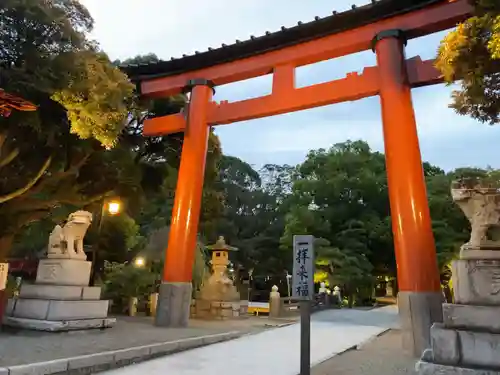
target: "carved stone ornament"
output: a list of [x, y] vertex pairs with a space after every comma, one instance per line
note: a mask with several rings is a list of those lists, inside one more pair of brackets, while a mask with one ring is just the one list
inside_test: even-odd
[[471, 224], [471, 236], [469, 242], [464, 245], [463, 250], [500, 250], [500, 188], [482, 184], [476, 180], [462, 181], [453, 182], [451, 190], [452, 198], [461, 209]]

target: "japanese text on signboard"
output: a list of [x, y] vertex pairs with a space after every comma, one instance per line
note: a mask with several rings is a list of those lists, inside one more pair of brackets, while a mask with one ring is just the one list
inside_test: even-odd
[[309, 299], [313, 297], [314, 291], [314, 265], [313, 236], [305, 235], [294, 236], [294, 252], [293, 283], [293, 297], [298, 298], [304, 298]]

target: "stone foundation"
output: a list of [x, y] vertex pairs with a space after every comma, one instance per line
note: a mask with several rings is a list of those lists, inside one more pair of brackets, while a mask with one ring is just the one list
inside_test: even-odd
[[462, 259], [454, 261], [452, 267], [455, 304], [443, 304], [443, 323], [435, 323], [430, 330], [431, 348], [426, 350], [417, 366], [417, 373], [421, 375], [439, 374], [486, 375], [500, 375], [500, 259]]
[[198, 319], [208, 319], [223, 320], [244, 318], [248, 316], [248, 301], [241, 301], [231, 302], [217, 301], [191, 300], [190, 317]]
[[402, 341], [403, 349], [417, 359], [425, 349], [429, 347], [430, 341], [430, 336], [429, 331], [433, 323], [442, 321], [442, 303], [445, 301], [441, 292], [399, 292], [397, 296], [402, 334]]
[[8, 301], [3, 322], [7, 326], [45, 331], [64, 331], [84, 329], [110, 327], [115, 323], [115, 319], [107, 317], [109, 301], [100, 299], [101, 287], [89, 287], [88, 282], [90, 275], [91, 262], [79, 259], [45, 259], [39, 262], [36, 284], [22, 284], [19, 296]]
[[180, 328], [188, 326], [190, 308], [190, 304], [192, 293], [192, 286], [191, 282], [162, 282], [159, 289], [157, 309], [155, 320], [155, 325], [163, 327]]

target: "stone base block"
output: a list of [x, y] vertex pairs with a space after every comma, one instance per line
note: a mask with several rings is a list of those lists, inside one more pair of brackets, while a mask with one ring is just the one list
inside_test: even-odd
[[116, 322], [116, 318], [87, 319], [77, 320], [55, 321], [19, 318], [15, 317], [5, 317], [3, 323], [4, 325], [17, 328], [51, 332], [55, 332], [79, 330], [94, 329], [108, 328], [113, 326]]
[[500, 369], [500, 334], [451, 329], [447, 328], [442, 324], [434, 324], [431, 329], [431, 343], [433, 358], [433, 362], [440, 364], [454, 366], [461, 366], [479, 368]]
[[478, 306], [470, 305], [448, 304], [443, 304], [443, 322], [446, 328], [451, 328], [467, 330], [468, 329], [496, 333], [500, 333], [500, 306]]
[[190, 308], [192, 297], [192, 286], [190, 282], [186, 283], [164, 282], [160, 285], [157, 310], [155, 319], [155, 323], [157, 326], [168, 327], [187, 327], [189, 318]]
[[56, 321], [90, 319], [102, 319], [107, 317], [109, 301], [105, 300], [70, 301], [31, 299], [12, 299], [9, 303], [9, 307], [7, 312], [7, 316], [18, 318], [41, 320]]
[[99, 300], [101, 295], [101, 287], [95, 287], [68, 286], [54, 285], [31, 284], [23, 284], [21, 287], [19, 297], [22, 299], [37, 299], [60, 300]]
[[201, 319], [213, 319], [217, 320], [238, 319], [247, 315], [241, 313], [241, 307], [242, 305], [240, 301], [233, 302], [221, 301], [217, 301], [195, 300], [191, 308], [191, 317]]
[[89, 286], [91, 268], [91, 262], [89, 261], [74, 259], [41, 259], [38, 265], [36, 280], [36, 284], [64, 285], [69, 286]]
[[419, 375], [500, 375], [500, 371], [483, 369], [477, 369], [461, 367], [442, 365], [423, 361], [419, 361], [416, 365], [416, 373]]
[[248, 302], [247, 300], [244, 300], [240, 301], [240, 316], [242, 316], [243, 317], [248, 315]]
[[433, 323], [442, 321], [442, 303], [445, 301], [441, 292], [398, 292], [398, 304], [401, 323], [404, 350], [419, 359], [424, 350], [430, 346], [430, 329]]
[[483, 260], [471, 259], [466, 260], [460, 259], [452, 262], [452, 279], [454, 290], [455, 303], [467, 305], [469, 304], [480, 305], [500, 305], [500, 260], [484, 259]]

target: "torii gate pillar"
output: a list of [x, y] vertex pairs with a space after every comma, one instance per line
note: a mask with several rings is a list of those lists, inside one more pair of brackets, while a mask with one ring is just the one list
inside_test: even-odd
[[441, 292], [435, 245], [432, 229], [414, 112], [412, 103], [411, 90], [406, 69], [404, 47], [406, 43], [403, 33], [399, 30], [389, 30], [379, 34], [374, 38], [373, 45], [376, 54], [379, 71], [380, 97], [381, 102], [387, 174], [393, 233], [397, 265], [397, 274], [399, 290], [398, 301], [403, 334], [403, 346], [418, 357], [430, 344], [430, 327], [432, 323], [442, 321], [442, 310], [443, 296]]
[[209, 134], [209, 127], [207, 123], [207, 114], [213, 91], [213, 83], [207, 80], [197, 79], [188, 81], [185, 91], [191, 91], [191, 95], [188, 110], [187, 125], [184, 135], [181, 157], [167, 250], [165, 258], [162, 282], [160, 286], [157, 311], [155, 322], [157, 326], [176, 327], [186, 327], [188, 323], [190, 306], [192, 298], [192, 288], [191, 284], [193, 267], [202, 197], [206, 158]]

